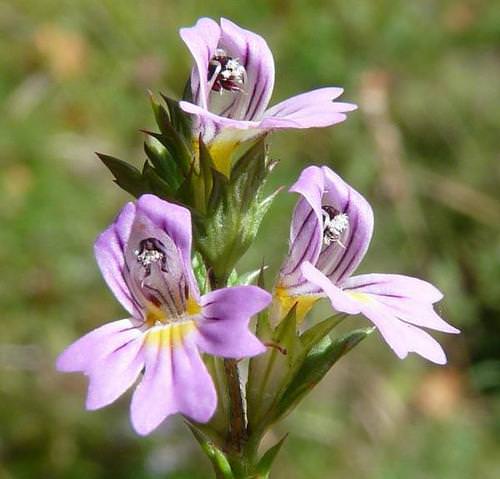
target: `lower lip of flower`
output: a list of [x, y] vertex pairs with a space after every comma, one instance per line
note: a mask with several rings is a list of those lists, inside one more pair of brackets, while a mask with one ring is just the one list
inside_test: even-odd
[[188, 334], [196, 329], [196, 325], [194, 321], [190, 320], [171, 324], [159, 326], [158, 325], [153, 327], [147, 331], [145, 339], [146, 344], [157, 347], [162, 345], [164, 346], [175, 347], [181, 345]]

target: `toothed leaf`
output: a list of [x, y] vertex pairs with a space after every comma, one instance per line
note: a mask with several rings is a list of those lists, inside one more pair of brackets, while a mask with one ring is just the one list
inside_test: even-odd
[[133, 166], [117, 158], [105, 154], [97, 153], [97, 155], [114, 176], [114, 180], [116, 184], [129, 193], [138, 198], [142, 194], [147, 192], [148, 188], [144, 181], [141, 172]]

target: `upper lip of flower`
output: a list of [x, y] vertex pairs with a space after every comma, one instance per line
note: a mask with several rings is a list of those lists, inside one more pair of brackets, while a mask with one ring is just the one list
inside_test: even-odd
[[[210, 141], [220, 128], [229, 127], [237, 129], [255, 129], [263, 131], [284, 128], [303, 128], [327, 126], [343, 121], [346, 117], [345, 113], [356, 109], [356, 105], [332, 101], [344, 91], [340, 88], [323, 88], [299, 95], [282, 102], [266, 111], [274, 85], [274, 62], [272, 54], [265, 40], [257, 34], [244, 29], [223, 17], [219, 24], [210, 18], [201, 18], [193, 27], [180, 29], [180, 34], [194, 57], [195, 63], [191, 77], [193, 103], [184, 101], [179, 104], [187, 112], [198, 116], [202, 124], [200, 127], [208, 138], [204, 138], [205, 142]], [[246, 74], [244, 83], [241, 88], [223, 90], [222, 95], [212, 90], [213, 80], [209, 74], [210, 65], [218, 49], [222, 49], [230, 58], [236, 58]]]
[[145, 215], [139, 214], [135, 218], [125, 252], [124, 278], [135, 303], [140, 305], [142, 316], [147, 324], [166, 323], [180, 321], [186, 318], [188, 300], [193, 299], [197, 302], [199, 298], [199, 293], [194, 283], [190, 284], [189, 277], [174, 241], [163, 231], [156, 227], [152, 223]]

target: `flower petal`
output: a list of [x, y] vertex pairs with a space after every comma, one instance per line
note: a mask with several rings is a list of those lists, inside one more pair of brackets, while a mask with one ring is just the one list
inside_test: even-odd
[[251, 317], [268, 306], [271, 301], [271, 295], [265, 291], [255, 286], [238, 286], [240, 287], [225, 288], [211, 292], [202, 297], [202, 313], [203, 317], [198, 324], [198, 332], [197, 345], [205, 352], [218, 356], [234, 358], [239, 358], [256, 355], [265, 351], [265, 347], [248, 328], [248, 324]]
[[326, 127], [344, 121], [346, 118], [345, 112], [353, 111], [357, 108], [354, 104], [334, 102], [333, 100], [342, 94], [343, 88], [326, 87], [297, 95], [282, 102], [274, 106], [265, 112], [260, 127], [265, 130], [287, 128], [297, 128]]
[[414, 352], [438, 364], [446, 364], [446, 356], [439, 343], [423, 330], [399, 320], [390, 309], [377, 301], [375, 296], [357, 291], [344, 291], [333, 284], [328, 278], [309, 263], [305, 263], [302, 267], [304, 276], [311, 282], [317, 284], [328, 296], [335, 310], [351, 314], [361, 313], [374, 323], [388, 344], [401, 359], [405, 358], [409, 352]]
[[350, 278], [342, 285], [346, 290], [368, 294], [391, 311], [393, 315], [406, 322], [425, 327], [449, 333], [459, 333], [459, 330], [450, 325], [437, 315], [433, 308], [432, 303], [442, 298], [441, 292], [431, 284], [421, 280], [403, 275], [383, 274], [367, 274]]
[[[160, 306], [162, 311], [170, 318], [182, 317], [185, 311], [185, 305], [188, 294], [198, 300], [198, 290], [193, 278], [190, 283], [186, 273], [191, 271], [190, 265], [188, 270], [185, 262], [181, 257], [179, 247], [166, 232], [155, 224], [143, 211], [138, 208], [135, 220], [129, 238], [125, 255], [127, 267], [127, 274], [128, 284], [135, 297], [143, 306], [145, 315], [150, 311], [152, 305]], [[145, 267], [142, 261], [138, 261], [144, 250], [146, 243], [150, 247], [157, 248], [162, 257]]]
[[88, 333], [73, 343], [62, 352], [57, 359], [56, 364], [56, 368], [62, 372], [87, 372], [91, 370], [94, 363], [99, 361], [103, 356], [113, 351], [137, 336], [138, 331], [135, 323], [133, 319], [124, 319], [106, 324]]
[[167, 236], [171, 238], [179, 250], [183, 261], [183, 267], [189, 281], [191, 290], [198, 298], [199, 294], [197, 284], [194, 278], [191, 262], [191, 245], [192, 241], [191, 220], [191, 215], [188, 209], [183, 207], [163, 200], [154, 195], [147, 194], [140, 197], [137, 202], [137, 215], [143, 214], [150, 220], [160, 229], [165, 232]]
[[186, 101], [179, 101], [179, 107], [186, 112], [197, 116], [203, 120], [213, 121], [217, 126], [225, 128], [233, 128], [239, 130], [245, 130], [257, 128], [259, 125], [259, 121], [248, 121], [229, 118], [215, 114], [202, 107]]
[[301, 267], [302, 273], [307, 280], [322, 290], [329, 298], [333, 308], [338, 311], [350, 314], [357, 314], [361, 312], [361, 306], [358, 301], [354, 300], [347, 294], [334, 284], [320, 271], [308, 262], [304, 262]]
[[207, 422], [214, 413], [216, 406], [216, 395], [212, 380], [202, 361], [194, 343], [195, 327], [193, 322], [183, 322], [155, 328], [148, 331], [145, 343], [145, 361], [146, 365], [144, 377], [134, 393], [131, 404], [131, 418], [134, 429], [141, 435], [147, 435], [157, 427], [167, 416], [180, 412], [199, 422]]
[[207, 108], [208, 94], [207, 87], [208, 67], [210, 59], [214, 56], [220, 38], [221, 32], [219, 25], [213, 20], [209, 18], [200, 18], [193, 27], [180, 29], [180, 35], [182, 39], [186, 44], [194, 58], [196, 66], [191, 75], [191, 87], [195, 103], [200, 104], [203, 108]]
[[325, 194], [323, 198], [323, 205], [328, 205], [333, 207], [338, 211], [347, 215], [349, 220], [349, 227], [343, 240], [343, 247], [334, 241], [321, 252], [316, 267], [338, 285], [355, 270], [363, 258], [368, 248], [373, 232], [373, 211], [366, 199], [329, 168], [322, 167], [325, 177]]
[[221, 25], [222, 33], [220, 46], [233, 56], [237, 58], [246, 70], [247, 78], [244, 87], [244, 93], [235, 105], [239, 111], [235, 114], [231, 111], [226, 115], [241, 120], [259, 120], [267, 107], [273, 90], [275, 74], [273, 56], [265, 40], [260, 36], [248, 30], [244, 29], [227, 19], [221, 18]]
[[94, 410], [105, 406], [113, 402], [125, 392], [136, 380], [144, 365], [144, 356], [142, 350], [144, 335], [139, 330], [135, 329], [135, 337], [126, 341], [98, 360], [94, 362], [92, 368], [88, 373], [90, 380], [86, 404], [87, 409]]
[[440, 344], [426, 332], [412, 325], [405, 323], [392, 314], [391, 310], [375, 300], [368, 299], [363, 305], [363, 313], [367, 318], [373, 322], [388, 344], [394, 351], [398, 357], [402, 359], [406, 357], [409, 352], [414, 352], [431, 361], [438, 364], [446, 364], [446, 356]]
[[188, 335], [182, 339], [182, 330], [174, 327], [172, 331], [172, 345], [172, 360], [173, 370], [172, 374], [175, 391], [176, 402], [180, 412], [196, 422], [204, 423], [208, 422], [213, 415], [217, 405], [217, 397], [214, 385], [211, 377], [200, 355], [195, 343], [195, 334]]
[[443, 298], [443, 294], [433, 285], [425, 281], [416, 278], [403, 275], [393, 274], [381, 274], [373, 273], [371, 274], [357, 275], [346, 280], [342, 286], [351, 290], [359, 289], [366, 293], [383, 296], [385, 295], [406, 298], [411, 298], [432, 303], [438, 302]]
[[179, 409], [176, 403], [172, 377], [172, 360], [169, 328], [160, 328], [149, 331], [145, 340], [144, 348], [145, 362], [145, 373], [140, 383], [133, 394], [131, 404], [131, 420], [134, 428], [138, 434], [146, 435], [153, 431], [167, 416], [176, 413]]
[[295, 192], [301, 194], [303, 198], [299, 199], [293, 214], [290, 236], [290, 245], [288, 255], [280, 274], [280, 287], [292, 287], [301, 281], [300, 266], [305, 260], [315, 264], [317, 260], [322, 247], [322, 220], [321, 203], [324, 190], [324, 176], [320, 167], [312, 166], [303, 170], [297, 182], [290, 188], [290, 192]]
[[106, 282], [116, 297], [125, 309], [131, 314], [135, 316], [140, 315], [139, 311], [139, 307], [130, 293], [124, 277], [124, 267], [125, 263], [124, 252], [135, 216], [136, 206], [132, 203], [128, 203], [122, 210], [112, 225], [105, 230], [97, 239], [94, 246], [95, 255], [99, 267]]

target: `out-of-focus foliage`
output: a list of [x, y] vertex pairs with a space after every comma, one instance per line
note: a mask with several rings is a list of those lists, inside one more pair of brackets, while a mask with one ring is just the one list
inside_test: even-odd
[[[500, 477], [498, 437], [500, 433], [500, 160], [500, 3], [489, 0], [350, 1], [318, 0], [192, 1], [152, 0], [3, 0], [0, 11], [0, 478], [209, 478], [209, 466], [177, 418], [146, 440], [134, 436], [128, 423], [127, 398], [100, 412], [84, 412], [85, 379], [54, 372], [54, 356], [82, 333], [124, 314], [104, 285], [92, 256], [92, 243], [126, 199], [92, 152], [101, 151], [141, 164], [143, 135], [137, 129], [153, 127], [146, 89], [180, 96], [191, 61], [177, 34], [178, 27], [193, 24], [197, 16], [226, 16], [266, 37], [276, 57], [277, 78], [274, 102], [317, 86], [343, 85], [346, 99], [361, 106], [344, 124], [325, 130], [285, 133], [273, 136], [271, 154], [280, 161], [268, 189], [290, 184], [306, 164], [325, 163], [338, 171], [373, 203], [376, 216], [375, 238], [362, 270], [414, 274], [436, 283], [447, 295], [439, 308], [445, 318], [463, 330], [461, 337], [441, 337], [450, 356], [449, 367], [435, 367], [414, 356], [400, 363], [375, 334], [340, 362], [339, 366], [269, 440], [270, 446], [288, 430], [292, 432], [280, 455], [274, 478], [338, 477], [397, 479]], [[286, 250], [289, 218], [295, 197], [282, 193], [265, 222], [260, 237], [243, 260], [242, 268], [256, 269], [264, 256], [272, 276]]]

